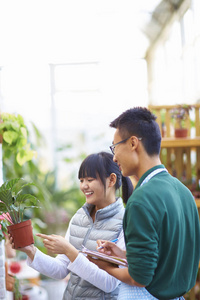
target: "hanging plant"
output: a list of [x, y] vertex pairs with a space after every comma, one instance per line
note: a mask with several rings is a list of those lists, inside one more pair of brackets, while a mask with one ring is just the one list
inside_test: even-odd
[[30, 143], [28, 141], [28, 130], [24, 122], [24, 120], [22, 116], [18, 114], [18, 115], [6, 113], [2, 113], [0, 119], [0, 133], [3, 146], [4, 155], [8, 160], [12, 154], [16, 155], [15, 156], [16, 162], [21, 166], [28, 161], [32, 160], [36, 155], [36, 151], [32, 150], [31, 147]]

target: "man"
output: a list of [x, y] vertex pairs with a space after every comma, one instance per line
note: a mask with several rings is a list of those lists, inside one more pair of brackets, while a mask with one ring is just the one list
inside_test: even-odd
[[[171, 176], [161, 163], [159, 158], [161, 139], [160, 129], [156, 122], [156, 118], [148, 109], [140, 107], [135, 107], [124, 112], [109, 125], [116, 130], [114, 136], [113, 145], [110, 147], [114, 155], [114, 160], [120, 167], [123, 176], [136, 176], [139, 180], [136, 187], [127, 204], [123, 223], [126, 246], [126, 257], [128, 262], [128, 268], [119, 268], [107, 263], [98, 263], [99, 266], [115, 277], [122, 281], [122, 291], [118, 299], [158, 299], [163, 300], [174, 299], [178, 299], [187, 292], [195, 285], [199, 262], [200, 254], [200, 231], [198, 211], [193, 197], [189, 189], [182, 184], [178, 179]], [[112, 243], [103, 241], [98, 241], [98, 246], [103, 246], [103, 252], [109, 254], [120, 256], [125, 256], [123, 252]], [[140, 296], [137, 295], [141, 292]]]

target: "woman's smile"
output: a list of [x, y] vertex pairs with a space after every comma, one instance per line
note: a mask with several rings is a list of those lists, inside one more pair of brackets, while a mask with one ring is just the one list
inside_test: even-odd
[[91, 194], [92, 196], [94, 192], [84, 192], [84, 193], [86, 197], [87, 198], [91, 196]]

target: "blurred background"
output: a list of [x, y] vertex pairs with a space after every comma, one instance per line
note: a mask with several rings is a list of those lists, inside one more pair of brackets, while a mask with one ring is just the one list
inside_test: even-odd
[[[86, 155], [103, 150], [108, 151], [113, 138], [113, 129], [109, 128], [109, 123], [122, 112], [133, 106], [166, 105], [184, 103], [191, 104], [199, 103], [200, 95], [200, 19], [200, 0], [143, 0], [137, 1], [127, 0], [123, 1], [119, 0], [99, 1], [94, 0], [76, 1], [53, 0], [33, 1], [22, 0], [14, 1], [0, 1], [0, 112], [16, 115], [20, 114], [23, 118], [29, 134], [28, 138], [32, 149], [38, 153], [31, 161], [25, 163], [21, 166], [10, 159], [4, 159], [4, 180], [20, 176], [37, 181], [41, 190], [39, 196], [47, 202], [61, 203], [61, 207], [71, 208], [72, 215], [83, 201], [79, 192], [77, 173], [81, 162]], [[58, 192], [58, 200], [53, 194]]]
[[[137, 1], [127, 0], [123, 1], [119, 0], [100, 1], [92, 0], [78, 1], [48, 0], [38, 1], [13, 0], [0, 2], [0, 112], [22, 117], [27, 128], [30, 148], [38, 154], [22, 164], [11, 159], [10, 149], [8, 156], [4, 151], [3, 168], [4, 180], [16, 177], [24, 177], [28, 180], [34, 180], [39, 187], [38, 196], [53, 213], [50, 218], [53, 225], [55, 222], [55, 212], [60, 209], [58, 218], [60, 221], [60, 214], [71, 216], [84, 201], [80, 193], [77, 173], [81, 162], [86, 155], [103, 150], [108, 151], [113, 138], [113, 131], [108, 124], [122, 112], [133, 106], [168, 105], [184, 103], [191, 104], [199, 103], [200, 95], [200, 19], [200, 0], [143, 0]], [[47, 226], [49, 231], [58, 229]]]
[[[38, 153], [43, 156], [42, 165], [43, 170], [56, 170], [56, 176], [57, 184], [61, 187], [66, 186], [70, 183], [73, 170], [77, 171], [80, 162], [73, 159], [83, 153], [87, 154], [102, 150], [107, 150], [112, 141], [113, 130], [109, 128], [109, 123], [124, 110], [137, 105], [146, 106], [153, 104], [195, 103], [199, 100], [200, 90], [200, 59], [199, 55], [200, 41], [200, 4], [198, 0], [147, 0], [133, 1], [129, 0], [89, 1], [45, 1], [0, 1], [0, 112], [16, 113], [22, 115], [28, 127], [33, 122], [44, 138], [45, 143], [37, 149]], [[63, 163], [63, 158], [72, 159], [71, 164]]]
[[84, 198], [80, 195], [77, 174], [81, 161], [91, 152], [108, 151], [113, 138], [113, 129], [109, 128], [109, 123], [122, 112], [134, 106], [189, 104], [200, 104], [200, 0], [142, 0], [138, 1], [128, 0], [76, 0], [72, 1], [62, 0], [30, 0], [6, 1], [0, 0], [0, 114], [7, 113], [14, 115], [21, 115], [27, 128], [30, 147], [37, 155], [20, 165], [11, 154], [4, 150], [3, 169], [4, 180], [19, 177], [36, 182], [37, 187], [34, 191], [45, 209], [34, 212], [34, 230], [49, 233], [64, 234], [71, 217], [84, 202]]

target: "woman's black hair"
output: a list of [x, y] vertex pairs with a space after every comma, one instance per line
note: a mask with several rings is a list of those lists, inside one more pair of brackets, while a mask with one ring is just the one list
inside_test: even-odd
[[122, 176], [122, 198], [124, 203], [126, 204], [129, 198], [133, 192], [134, 188], [132, 183], [129, 177], [126, 177]]
[[119, 168], [117, 164], [113, 161], [113, 157], [112, 153], [104, 152], [103, 151], [98, 153], [87, 156], [83, 161], [79, 169], [78, 175], [78, 179], [88, 177], [97, 178], [97, 174], [98, 175], [105, 188], [106, 186], [106, 178], [107, 178], [113, 173], [117, 174], [116, 175], [116, 179], [115, 190], [119, 189], [122, 184], [122, 196], [124, 203], [127, 203], [128, 198], [129, 198], [133, 191], [133, 186], [130, 179], [127, 177], [123, 177]]

